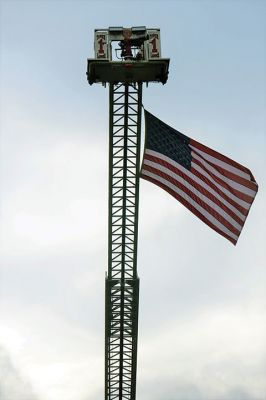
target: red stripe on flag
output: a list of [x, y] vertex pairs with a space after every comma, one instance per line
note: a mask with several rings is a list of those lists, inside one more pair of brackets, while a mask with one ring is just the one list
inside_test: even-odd
[[241, 177], [209, 161], [208, 160], [208, 164], [209, 164], [214, 168], [222, 175], [233, 181], [242, 185], [252, 190], [254, 190], [254, 192], [257, 192], [258, 188], [257, 184], [254, 182]]
[[[194, 175], [215, 191], [223, 198], [234, 207], [243, 215], [247, 215], [249, 208], [247, 210], [238, 203], [228, 196], [216, 185], [209, 179], [205, 176], [203, 175], [192, 166], [190, 170], [190, 173]], [[177, 168], [176, 168], [171, 164], [164, 160], [158, 157], [145, 153], [145, 159], [155, 162], [170, 169], [174, 172], [176, 172]], [[210, 175], [208, 170], [206, 174]]]
[[213, 157], [217, 158], [217, 159], [226, 163], [238, 169], [243, 172], [244, 172], [250, 176], [251, 180], [255, 182], [255, 180], [250, 170], [242, 165], [233, 160], [210, 148], [190, 138], [188, 143]]
[[152, 178], [141, 173], [140, 175], [142, 178], [155, 184], [163, 189], [171, 195], [181, 203], [195, 215], [211, 228], [221, 235], [226, 238], [235, 245], [238, 241], [234, 239], [219, 229], [214, 225], [196, 209], [188, 202], [182, 197], [162, 183]]
[[243, 193], [236, 189], [231, 186], [223, 180], [215, 175], [208, 169], [198, 160], [194, 158], [193, 157], [193, 162], [198, 165], [205, 171], [218, 183], [229, 191], [237, 197], [242, 200], [246, 202], [251, 204], [253, 200], [253, 197]]
[[[233, 225], [224, 218], [208, 204], [199, 197], [184, 185], [177, 181], [172, 177], [155, 168], [148, 166], [144, 165], [143, 167], [143, 171], [149, 171], [157, 175], [171, 183], [175, 186], [182, 190], [185, 193], [204, 209], [218, 221], [229, 230], [233, 233], [238, 236], [240, 234], [241, 230], [236, 229]], [[182, 198], [179, 194], [178, 196]], [[192, 205], [193, 209], [195, 208]]]
[[191, 170], [192, 173], [207, 184], [221, 196], [229, 203], [233, 206], [242, 214], [246, 216], [247, 216], [249, 208], [247, 210], [238, 203], [228, 196], [222, 191], [221, 191], [219, 187], [217, 186], [205, 176], [203, 175], [198, 171], [192, 167]]
[[[242, 226], [243, 222], [236, 214], [236, 213], [225, 205], [221, 200], [198, 183], [191, 177], [185, 174], [179, 169], [170, 164], [166, 161], [152, 156], [148, 156], [149, 160], [155, 162], [160, 165], [168, 169], [170, 174], [172, 172], [179, 176], [186, 181], [193, 187], [210, 200], [218, 206], [238, 223]], [[147, 166], [144, 161], [143, 170], [147, 170], [154, 167], [150, 166]], [[178, 181], [176, 181], [177, 185], [178, 186], [182, 184]], [[144, 159], [147, 159], [146, 155]]]

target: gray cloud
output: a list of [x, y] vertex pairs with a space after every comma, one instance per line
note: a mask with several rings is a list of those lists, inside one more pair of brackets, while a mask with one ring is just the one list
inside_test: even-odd
[[[0, 400], [37, 400], [31, 385], [38, 387], [38, 395], [48, 400], [99, 400], [103, 398], [104, 308], [104, 273], [107, 263], [108, 91], [95, 85], [89, 87], [86, 81], [86, 57], [93, 57], [93, 28], [116, 25], [118, 19], [131, 26], [131, 16], [127, 16], [127, 4], [106, 1], [104, 16], [100, 2], [95, 2], [92, 14], [89, 2], [46, 2], [40, 11], [39, 2], [7, 2], [2, 2], [1, 87], [2, 108], [1, 113], [2, 170], [1, 183], [2, 220], [1, 321], [8, 328], [2, 342], [11, 350], [17, 345], [9, 337], [9, 328], [29, 344], [17, 348], [20, 366], [0, 346]], [[261, 187], [236, 249], [182, 208], [167, 194], [148, 182], [141, 181], [138, 272], [141, 282], [140, 300], [138, 400], [265, 400], [265, 325], [264, 321], [265, 291], [265, 190]], [[145, 92], [145, 107], [172, 126], [249, 167], [260, 185], [265, 179], [265, 99], [264, 14], [258, 5], [221, 2], [218, 8], [198, 3], [171, 2], [171, 14], [163, 1], [156, 4], [142, 4], [143, 22], [157, 24], [162, 30], [163, 53], [172, 60], [168, 86], [151, 85]], [[25, 359], [31, 377], [30, 384], [25, 376]], [[208, 389], [211, 385], [215, 393], [213, 398]]]
[[164, 380], [156, 380], [156, 382], [143, 382], [143, 386], [140, 386], [138, 391], [140, 400], [200, 400], [204, 399], [196, 385], [187, 383], [177, 382], [173, 380], [168, 379]]
[[10, 358], [5, 348], [0, 345], [0, 400], [38, 400], [39, 398], [34, 393], [32, 388], [30, 384], [21, 374], [18, 369], [13, 363]]
[[222, 394], [218, 394], [211, 396], [205, 391], [201, 389], [195, 384], [189, 382], [189, 378], [187, 378], [186, 382], [172, 378], [173, 379], [163, 378], [152, 382], [148, 380], [142, 381], [138, 389], [138, 396], [139, 400], [207, 400], [205, 399], [214, 400], [260, 400], [263, 398], [255, 397], [247, 391], [240, 388], [236, 387], [232, 389], [228, 390]]

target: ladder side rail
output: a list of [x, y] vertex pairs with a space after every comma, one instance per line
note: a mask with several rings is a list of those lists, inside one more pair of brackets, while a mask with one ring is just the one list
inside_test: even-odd
[[[136, 86], [119, 84], [120, 85], [110, 85], [109, 154], [109, 202], [108, 255], [108, 274], [106, 280], [106, 332], [105, 343], [105, 400], [135, 400], [136, 388], [137, 342], [138, 320], [138, 303], [139, 283], [137, 275], [137, 240], [138, 218], [139, 170], [140, 148], [141, 110], [141, 84]], [[124, 125], [121, 119], [124, 115]]]

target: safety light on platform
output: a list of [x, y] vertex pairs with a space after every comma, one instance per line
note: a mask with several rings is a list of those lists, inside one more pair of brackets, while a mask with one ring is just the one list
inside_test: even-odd
[[119, 33], [123, 32], [124, 28], [122, 27], [109, 27], [109, 32], [112, 33]]
[[141, 26], [137, 27], [132, 27], [131, 29], [132, 33], [141, 33], [139, 34], [143, 33], [146, 33], [146, 27], [144, 26]]

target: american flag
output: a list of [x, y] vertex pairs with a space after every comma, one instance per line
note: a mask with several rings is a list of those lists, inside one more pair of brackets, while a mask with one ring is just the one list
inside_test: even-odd
[[258, 186], [250, 170], [227, 157], [184, 135], [166, 124], [145, 110], [146, 135], [143, 161], [140, 176], [164, 189], [210, 227], [233, 243], [236, 244], [258, 189]]

